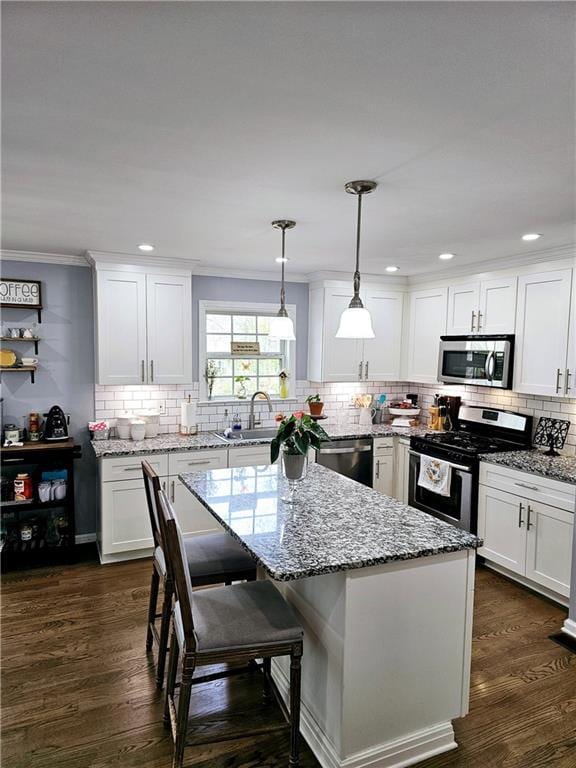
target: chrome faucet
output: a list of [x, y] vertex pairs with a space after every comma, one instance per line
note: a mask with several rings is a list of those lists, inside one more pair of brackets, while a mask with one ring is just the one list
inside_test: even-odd
[[254, 409], [254, 402], [257, 395], [263, 395], [268, 403], [269, 411], [271, 413], [273, 409], [269, 394], [263, 391], [257, 391], [253, 393], [251, 398], [249, 418], [248, 419], [248, 429], [251, 430], [262, 423], [260, 421], [256, 422], [255, 418]]

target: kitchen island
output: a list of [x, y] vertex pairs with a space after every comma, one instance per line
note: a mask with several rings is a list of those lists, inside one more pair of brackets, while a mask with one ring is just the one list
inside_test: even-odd
[[[305, 632], [302, 668], [302, 733], [324, 768], [389, 768], [409, 765], [457, 746], [451, 721], [468, 713], [475, 551], [479, 539], [314, 463], [297, 489], [295, 505], [283, 503], [284, 481], [277, 466], [227, 468], [181, 475], [180, 479], [215, 518], [259, 562], [261, 577], [273, 579], [298, 616]], [[288, 668], [283, 658], [273, 665], [273, 676], [283, 697], [288, 697]]]

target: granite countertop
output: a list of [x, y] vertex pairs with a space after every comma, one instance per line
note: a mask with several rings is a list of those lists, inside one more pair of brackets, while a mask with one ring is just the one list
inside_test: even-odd
[[542, 450], [534, 449], [527, 451], [513, 451], [485, 454], [480, 456], [481, 461], [501, 465], [532, 474], [537, 475], [564, 482], [576, 484], [576, 456], [561, 456], [553, 457], [545, 456]]
[[280, 500], [287, 487], [278, 466], [228, 468], [179, 475], [182, 482], [275, 580], [286, 581], [334, 572], [474, 548], [481, 545], [481, 541], [475, 536], [382, 494], [317, 464], [310, 464], [306, 478], [298, 484], [296, 492], [297, 503], [291, 505]]
[[[224, 448], [232, 448], [251, 445], [267, 444], [271, 442], [271, 437], [254, 438], [249, 440], [239, 439], [228, 442], [220, 439], [211, 432], [202, 432], [195, 436], [182, 436], [178, 434], [168, 434], [139, 441], [115, 439], [91, 441], [92, 447], [97, 458], [175, 452], [179, 451]], [[361, 427], [357, 424], [326, 426], [322, 424], [324, 428], [333, 439], [380, 437], [399, 435], [408, 437], [415, 434], [423, 434], [427, 431], [424, 427], [406, 428], [396, 428], [386, 424], [374, 425], [370, 427]]]

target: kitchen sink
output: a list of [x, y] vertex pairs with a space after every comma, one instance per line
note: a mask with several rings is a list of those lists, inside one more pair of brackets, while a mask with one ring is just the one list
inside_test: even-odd
[[277, 430], [276, 426], [269, 428], [259, 428], [242, 430], [235, 433], [229, 437], [224, 436], [224, 434], [219, 432], [214, 432], [213, 434], [223, 441], [229, 443], [239, 440], [247, 440], [270, 439], [276, 436]]

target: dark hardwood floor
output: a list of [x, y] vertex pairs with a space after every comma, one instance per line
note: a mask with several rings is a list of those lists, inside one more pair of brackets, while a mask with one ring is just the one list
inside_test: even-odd
[[[162, 724], [162, 702], [156, 691], [152, 666], [144, 651], [150, 563], [141, 561], [102, 567], [95, 563], [7, 574], [2, 581], [2, 768], [99, 768], [116, 767], [168, 768], [173, 746]], [[547, 638], [560, 627], [566, 612], [482, 568], [478, 570], [475, 614], [471, 711], [467, 718], [455, 723], [460, 749], [419, 764], [421, 768], [576, 768], [576, 656]], [[245, 734], [251, 724], [276, 714], [263, 704], [258, 673], [200, 686], [194, 690], [192, 716], [204, 728], [232, 727]], [[277, 733], [189, 748], [185, 765], [197, 768], [287, 768], [288, 734]], [[317, 768], [318, 764], [304, 744], [301, 768]]]

